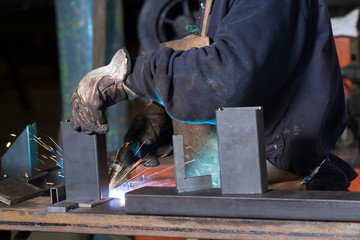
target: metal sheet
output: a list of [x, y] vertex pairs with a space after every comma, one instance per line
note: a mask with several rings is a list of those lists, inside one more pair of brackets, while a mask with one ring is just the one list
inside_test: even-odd
[[63, 149], [64, 172], [65, 182], [66, 200], [70, 202], [83, 202], [100, 200], [109, 197], [109, 181], [107, 175], [106, 142], [105, 139], [105, 135], [93, 134], [95, 135], [88, 135], [81, 132], [74, 131], [71, 127], [70, 122], [61, 122], [61, 130]]
[[37, 187], [25, 182], [15, 178], [7, 178], [7, 179], [0, 181], [0, 202], [2, 202], [8, 205], [13, 205], [32, 198], [39, 196], [43, 194], [43, 190]]
[[221, 188], [223, 194], [235, 194], [262, 193], [267, 190], [267, 179], [265, 151], [263, 119], [261, 107], [244, 107], [242, 108], [223, 108], [216, 111], [216, 117], [219, 153]]
[[261, 219], [284, 219], [307, 220], [344, 221], [360, 221], [360, 213], [355, 209], [360, 209], [360, 193], [353, 192], [309, 191], [271, 191], [260, 194], [252, 194], [222, 195], [219, 189], [206, 190], [184, 194], [178, 194], [175, 188], [155, 187], [145, 187], [126, 194], [126, 213], [131, 214], [170, 215], [175, 216], [195, 216], [218, 217], [256, 218]]
[[176, 187], [178, 192], [188, 192], [195, 191], [203, 189], [212, 189], [212, 180], [210, 175], [201, 176], [195, 177], [185, 178], [185, 171], [184, 152], [183, 137], [174, 135], [173, 138], [174, 160], [175, 169], [175, 173]]
[[1, 166], [2, 174], [8, 177], [19, 177], [17, 178], [33, 177], [36, 173], [40, 173], [34, 169], [38, 167], [38, 155], [37, 157], [38, 149], [38, 144], [33, 139], [37, 134], [37, 128], [36, 123], [30, 124], [32, 125], [27, 125], [23, 132], [19, 135], [15, 141], [1, 158]]

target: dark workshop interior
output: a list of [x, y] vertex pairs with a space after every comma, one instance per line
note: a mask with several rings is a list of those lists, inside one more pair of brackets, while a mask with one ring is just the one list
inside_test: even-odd
[[[58, 141], [60, 128], [59, 122], [63, 120], [60, 82], [59, 53], [55, 4], [55, 0], [0, 0], [0, 107], [1, 111], [0, 130], [0, 157], [7, 151], [9, 142], [13, 142], [15, 138], [12, 134], [18, 135], [25, 129], [26, 125], [37, 122], [38, 135], [47, 136]], [[345, 82], [347, 96], [350, 122], [348, 127], [333, 151], [347, 160], [360, 173], [359, 141], [360, 133], [360, 79], [354, 81], [350, 80]], [[142, 48], [138, 35], [138, 24], [141, 8], [147, 0], [119, 0], [123, 6], [124, 42], [130, 54], [136, 56], [151, 50]], [[95, 235], [76, 233], [58, 233], [36, 232], [22, 238], [14, 238], [18, 231], [11, 231], [13, 239], [26, 239], [33, 240], [37, 239], [68, 240], [73, 239], [84, 240], [135, 239], [133, 237], [109, 235]], [[343, 16], [360, 6], [360, 1], [352, 0], [327, 0], [332, 17]], [[350, 55], [352, 60], [348, 63], [360, 63], [359, 41], [356, 37], [338, 41], [344, 46], [346, 56]], [[142, 102], [136, 101], [129, 104], [129, 120], [138, 112], [138, 106], [143, 106]], [[170, 32], [175, 30], [163, 30], [168, 31], [159, 37], [168, 40], [181, 34]], [[136, 237], [135, 240], [158, 239], [179, 239], [181, 238]], [[353, 185], [352, 191], [360, 191], [360, 180]]]

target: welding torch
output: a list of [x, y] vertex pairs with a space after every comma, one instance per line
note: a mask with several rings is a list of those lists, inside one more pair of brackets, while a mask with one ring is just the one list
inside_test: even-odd
[[132, 140], [133, 141], [128, 141], [124, 143], [120, 149], [118, 149], [117, 153], [110, 166], [108, 174], [109, 178], [110, 187], [113, 187], [122, 172], [126, 167], [125, 158], [126, 155], [131, 149], [132, 148], [136, 146], [136, 141]]

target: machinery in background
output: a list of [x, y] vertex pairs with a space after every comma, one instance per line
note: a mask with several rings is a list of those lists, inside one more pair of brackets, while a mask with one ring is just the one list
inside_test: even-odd
[[339, 148], [352, 148], [356, 147], [357, 152], [358, 151], [359, 145], [358, 140], [360, 136], [359, 128], [360, 126], [360, 104], [358, 103], [360, 99], [360, 64], [352, 64], [353, 58], [351, 48], [351, 42], [355, 39], [350, 37], [335, 37], [335, 42], [339, 59], [340, 66], [342, 70], [343, 79], [344, 85], [344, 89], [348, 113], [349, 115], [349, 122], [347, 127], [342, 135], [338, 141], [336, 145]]

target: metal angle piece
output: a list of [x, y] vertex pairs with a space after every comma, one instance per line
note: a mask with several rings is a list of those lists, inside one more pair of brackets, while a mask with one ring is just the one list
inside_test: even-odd
[[354, 209], [360, 209], [360, 193], [356, 192], [332, 191], [270, 191], [258, 194], [248, 194], [222, 195], [220, 189], [203, 190], [195, 192], [178, 194], [176, 188], [162, 187], [145, 187], [126, 193], [126, 214], [182, 216], [217, 217], [252, 218], [261, 219], [279, 219], [333, 221], [351, 221], [360, 222], [360, 215]]
[[267, 179], [264, 132], [262, 107], [242, 107], [240, 108], [222, 108], [216, 111], [216, 116], [219, 156], [221, 184], [222, 194], [237, 194], [260, 193], [267, 191]]
[[0, 181], [0, 202], [2, 202], [10, 206], [35, 197], [39, 196], [43, 194], [43, 190], [39, 188], [16, 178], [7, 178], [7, 179]]
[[17, 177], [19, 178], [32, 177], [38, 172], [34, 169], [38, 167], [39, 164], [37, 155], [38, 151], [38, 145], [34, 139], [37, 134], [37, 129], [36, 122], [32, 124], [27, 126], [23, 131], [16, 139], [2, 157], [1, 160], [1, 168], [2, 174], [8, 177]]
[[195, 191], [203, 189], [212, 189], [212, 180], [211, 175], [208, 175], [195, 177], [185, 178], [185, 174], [184, 151], [183, 136], [179, 135], [174, 135], [173, 138], [174, 159], [175, 171], [176, 188], [179, 193]]
[[107, 174], [107, 160], [105, 135], [94, 134], [90, 135], [80, 132], [74, 131], [71, 126], [70, 122], [61, 122], [62, 147], [63, 151], [64, 173], [66, 197], [66, 201], [73, 202], [81, 202], [96, 201], [108, 198], [109, 194], [109, 182]]

